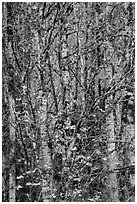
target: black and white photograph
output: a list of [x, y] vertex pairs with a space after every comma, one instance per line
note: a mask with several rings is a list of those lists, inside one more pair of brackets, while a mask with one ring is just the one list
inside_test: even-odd
[[2, 144], [2, 202], [135, 202], [135, 2], [111, 2], [96, 2], [92, 1], [74, 2], [70, 1], [64, 2], [29, 2], [2, 2], [2, 17], [1, 21], [2, 29]]

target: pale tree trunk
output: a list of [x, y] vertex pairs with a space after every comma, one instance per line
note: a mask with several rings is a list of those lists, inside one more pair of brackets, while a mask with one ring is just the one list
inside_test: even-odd
[[[73, 95], [72, 96], [73, 86], [73, 79], [71, 82], [71, 78], [72, 74], [71, 72], [72, 68], [71, 70], [71, 65], [69, 65], [69, 62], [70, 58], [68, 57], [70, 53], [69, 54], [68, 40], [67, 31], [64, 31], [64, 34], [62, 36], [63, 40], [62, 51], [62, 58], [67, 57], [66, 62], [67, 62], [65, 66], [65, 70], [62, 72], [63, 78], [63, 83], [66, 88], [66, 94], [65, 98], [67, 102], [68, 101], [70, 102], [69, 106], [72, 106], [68, 108], [72, 109], [70, 108], [72, 108]], [[66, 106], [66, 104], [64, 108], [68, 107]]]
[[[105, 102], [105, 107], [106, 113], [109, 113], [107, 117], [106, 118], [107, 137], [108, 139], [108, 164], [110, 172], [109, 176], [108, 177], [108, 188], [110, 197], [110, 201], [117, 202], [119, 201], [118, 187], [117, 174], [114, 172], [112, 171], [117, 168], [118, 160], [118, 156], [116, 150], [116, 136], [114, 131], [115, 129], [115, 125], [113, 108], [114, 106], [113, 101], [113, 99], [114, 101], [112, 93], [110, 96], [108, 96]], [[111, 64], [109, 68], [109, 65], [106, 69], [106, 78], [107, 76], [106, 85], [109, 86], [113, 86], [111, 85], [112, 79], [112, 69]]]
[[[108, 165], [110, 173], [108, 177], [108, 188], [110, 199], [109, 201], [114, 202], [119, 202], [119, 190], [118, 192], [119, 187], [118, 182], [117, 175], [114, 171], [114, 169], [117, 169], [118, 161], [118, 157], [116, 149], [116, 139], [115, 130], [114, 111], [113, 113], [114, 101], [113, 94], [109, 95], [111, 96], [108, 96], [105, 102], [105, 109], [108, 114], [106, 118], [106, 124], [108, 143]], [[113, 85], [112, 81], [113, 77], [113, 72], [112, 67], [114, 63], [113, 56], [111, 53], [110, 58], [107, 55], [107, 51], [111, 52], [112, 54], [114, 50], [113, 49], [109, 43], [106, 44], [108, 44], [105, 57], [108, 63], [108, 65], [106, 68], [106, 87], [112, 87]], [[106, 15], [108, 11], [109, 13], [109, 6], [106, 6]], [[109, 34], [109, 29], [107, 24], [106, 27], [107, 31]]]
[[[117, 149], [120, 150], [119, 157], [119, 165], [123, 168], [126, 166], [134, 166], [135, 160], [135, 155], [134, 151], [135, 147], [134, 143], [135, 139], [135, 129], [134, 120], [132, 116], [131, 117], [132, 113], [134, 116], [134, 109], [132, 110], [127, 107], [124, 109], [128, 108], [127, 117], [128, 125], [126, 122], [126, 125], [122, 119], [124, 102], [126, 95], [130, 94], [130, 98], [128, 101], [128, 105], [132, 107], [134, 107], [134, 86], [133, 84], [133, 90], [132, 88], [131, 92], [123, 89], [119, 90], [115, 93], [115, 97], [114, 101], [116, 104], [114, 108], [115, 108], [115, 114], [116, 118], [115, 123], [116, 121], [115, 128]], [[125, 71], [126, 64], [130, 62], [129, 61], [131, 56], [130, 51], [128, 51], [128, 47], [125, 43], [126, 54], [124, 54], [118, 59], [116, 55], [114, 60], [115, 62], [114, 66], [115, 70], [115, 74], [114, 81], [115, 79], [115, 84], [118, 84], [117, 87], [122, 87], [123, 84], [124, 86], [124, 81], [125, 80], [125, 84], [126, 86], [128, 82], [125, 76], [125, 79], [124, 79]], [[123, 189], [124, 187], [124, 191], [122, 191], [122, 196], [121, 194], [120, 199], [127, 201], [134, 201], [134, 194], [131, 198], [130, 195], [130, 188], [133, 188], [133, 192], [134, 190], [135, 182], [134, 173], [128, 173], [128, 171], [125, 171], [124, 174], [125, 183]], [[123, 34], [129, 32], [131, 37], [132, 36], [134, 31], [132, 30], [132, 26], [127, 25], [126, 27], [125, 25], [125, 31], [123, 28]], [[119, 185], [120, 187], [122, 182], [121, 180], [122, 174], [119, 178]], [[125, 3], [125, 10], [127, 10], [128, 4], [130, 3]], [[119, 79], [123, 78], [122, 80]]]
[[[114, 124], [114, 120], [113, 111], [111, 111], [111, 113], [107, 117], [106, 121], [107, 127], [108, 143], [108, 164], [110, 172], [110, 175], [108, 177], [108, 188], [110, 197], [110, 201], [113, 202], [117, 202], [119, 201], [118, 188], [118, 184], [117, 177], [116, 173], [112, 173], [117, 167], [118, 159], [117, 154], [115, 148], [115, 141]], [[112, 96], [107, 99], [108, 103], [108, 104], [112, 102], [113, 99]], [[106, 107], [107, 109], [107, 106]]]
[[[47, 93], [44, 92], [44, 86], [43, 82], [41, 82], [42, 90], [42, 92], [39, 97], [41, 101], [41, 104], [39, 112], [39, 118], [40, 138], [41, 145], [40, 150], [40, 160], [42, 171], [42, 194], [43, 202], [49, 201], [50, 195], [51, 195], [52, 187], [51, 174], [52, 176], [51, 167], [51, 159], [49, 149], [47, 143], [48, 138], [47, 137], [47, 129], [46, 131], [47, 125], [46, 126], [47, 120], [47, 104], [48, 102]], [[37, 49], [38, 63], [39, 69], [40, 67], [40, 53], [41, 55], [40, 48], [40, 44], [39, 35], [37, 31], [35, 36]]]
[[[74, 95], [76, 103], [77, 103], [78, 95], [79, 94], [78, 91], [79, 91], [78, 86], [78, 81], [79, 80], [75, 79], [75, 90], [74, 94], [76, 95]], [[77, 50], [77, 58], [76, 65], [76, 69], [75, 73], [78, 79], [80, 78], [78, 77], [79, 71], [79, 50], [78, 48]], [[75, 26], [74, 24], [74, 29], [76, 32], [76, 42], [77, 46], [79, 49], [79, 41], [78, 28], [78, 24], [77, 22]], [[76, 17], [76, 10], [75, 12], [76, 8], [74, 4], [73, 3], [74, 13], [75, 19]]]
[[[84, 57], [85, 58], [85, 62], [84, 77], [84, 90], [85, 88], [84, 93], [85, 91], [84, 96], [84, 97], [86, 109], [87, 109], [87, 90], [88, 86], [87, 88], [88, 83], [87, 79], [88, 81], [88, 68], [87, 70], [88, 66], [87, 68], [88, 64], [87, 66], [88, 62], [88, 54], [86, 53]], [[86, 49], [88, 41], [89, 36], [88, 29], [88, 8], [89, 10], [88, 6], [89, 8], [89, 3], [87, 2], [86, 1], [84, 5], [85, 13], [85, 22], [86, 28], [85, 39], [86, 37], [85, 42], [85, 49]]]
[[49, 149], [47, 143], [46, 121], [47, 119], [47, 98], [44, 97], [42, 100], [42, 103], [39, 114], [40, 118], [39, 121], [40, 125], [41, 137], [41, 166], [43, 174], [42, 183], [42, 188], [43, 202], [50, 201], [48, 200], [51, 194], [52, 188], [52, 183], [51, 176], [52, 172], [51, 159]]
[[[12, 145], [10, 153], [10, 157], [13, 158], [15, 157], [15, 152], [14, 148], [15, 142], [15, 118], [14, 113], [15, 105], [14, 100], [10, 94], [9, 96], [9, 103], [10, 117], [10, 121], [9, 119], [10, 123], [9, 126], [10, 134], [10, 138]], [[14, 202], [16, 201], [15, 192], [16, 194], [15, 187], [16, 187], [15, 180], [15, 164], [16, 163], [12, 162], [10, 167], [9, 174], [9, 202]]]
[[[14, 147], [15, 143], [15, 117], [14, 113], [15, 109], [15, 102], [12, 95], [11, 94], [8, 90], [8, 87], [6, 82], [5, 88], [7, 95], [8, 102], [9, 106], [9, 113], [10, 111], [9, 120], [9, 135], [11, 143], [10, 152], [8, 156], [9, 156], [9, 167], [10, 165], [9, 172], [9, 202], [15, 202], [16, 200], [16, 192], [15, 187], [16, 189], [15, 176], [15, 158], [15, 151]], [[8, 40], [8, 38], [12, 39], [12, 36], [8, 36], [7, 29], [9, 25], [8, 25], [10, 22], [8, 14], [8, 9], [6, 3], [4, 3], [3, 6], [4, 11], [3, 12], [5, 16], [4, 17], [5, 20], [3, 21], [5, 29], [5, 34], [6, 32], [4, 41], [5, 43], [5, 47], [6, 55], [8, 63], [14, 64], [12, 60], [13, 56], [12, 55], [11, 40]], [[8, 73], [8, 68], [7, 71]]]
[[[64, 37], [62, 32], [61, 30], [59, 34], [59, 38], [58, 53], [58, 60], [59, 68], [60, 76], [61, 92], [62, 98], [61, 103], [59, 109], [62, 108], [60, 109], [64, 109], [65, 105], [66, 95], [66, 86], [64, 82], [64, 78], [65, 74], [63, 72], [62, 68], [62, 64], [63, 60], [62, 60], [66, 55], [67, 54], [66, 45], [65, 43], [62, 43], [63, 37]], [[59, 27], [61, 25], [60, 21], [59, 23]]]
[[[99, 80], [101, 80], [101, 88], [102, 90], [105, 85], [105, 70], [102, 68], [100, 68], [100, 62], [99, 64], [101, 56], [100, 55], [101, 53], [99, 52], [103, 50], [101, 40], [98, 39], [98, 32], [96, 32], [96, 47], [97, 45], [96, 52], [96, 70], [98, 73], [95, 77], [95, 96], [96, 98], [100, 97], [103, 94], [101, 89], [101, 93], [98, 92], [100, 92], [99, 89]], [[100, 13], [99, 15], [93, 6], [95, 14], [95, 19], [96, 25], [98, 28], [99, 24], [99, 20], [100, 16], [99, 18]]]
[[[134, 170], [135, 160], [135, 120], [134, 116], [135, 112], [135, 95], [134, 82], [133, 82], [135, 74], [133, 70], [132, 76], [130, 73], [130, 77], [126, 76], [127, 71], [125, 70], [127, 69], [123, 69], [123, 74], [125, 78], [125, 83], [126, 87], [123, 94], [123, 99], [122, 103], [124, 107], [124, 102], [126, 98], [127, 103], [127, 107], [125, 107], [121, 112], [121, 117], [122, 117], [124, 111], [126, 111], [126, 122], [121, 118], [121, 125], [122, 125], [121, 132], [121, 138], [122, 142], [126, 144], [125, 147], [122, 145], [123, 152], [123, 156], [122, 165], [123, 167], [127, 166], [132, 167], [132, 165]], [[125, 178], [124, 194], [123, 194], [125, 201], [135, 202], [134, 192], [133, 194], [134, 195], [130, 196], [130, 191], [134, 191], [135, 185], [135, 175], [134, 171], [130, 170], [132, 171], [126, 171], [124, 176], [126, 177]], [[125, 45], [126, 49], [126, 53], [124, 57], [124, 54], [122, 59], [121, 57], [121, 61], [125, 61], [123, 67], [126, 67], [126, 64], [130, 64], [128, 68], [133, 69], [134, 67], [134, 54], [135, 53], [131, 52], [131, 48]], [[128, 10], [128, 6], [130, 6], [130, 12], [129, 16], [134, 19], [135, 17], [134, 4], [130, 2], [126, 2], [125, 5], [125, 10]], [[135, 33], [133, 24], [132, 23], [130, 24], [129, 22], [129, 24], [125, 26], [125, 33], [127, 33], [128, 32], [131, 38], [131, 40]], [[130, 81], [132, 77], [133, 77], [132, 83], [131, 81]], [[128, 44], [131, 44], [130, 40]], [[128, 100], [126, 97], [128, 97], [129, 96]]]
[[85, 91], [84, 87], [85, 83], [84, 84], [85, 80], [84, 81], [85, 77], [84, 79], [85, 74], [84, 76], [85, 70], [85, 56], [81, 55], [83, 54], [79, 52], [83, 49], [82, 48], [81, 41], [84, 39], [81, 39], [82, 36], [80, 32], [79, 33], [79, 29], [81, 25], [81, 19], [78, 19], [77, 14], [77, 12], [76, 14], [78, 8], [77, 7], [75, 4], [74, 9], [74, 15], [77, 22], [76, 25], [75, 30], [76, 28], [77, 36], [78, 52], [78, 53], [80, 56], [81, 68], [80, 73], [81, 81], [80, 79], [81, 83], [81, 87], [82, 86], [81, 90], [81, 94], [82, 104], [83, 110], [85, 110]]
[[[3, 189], [1, 190], [3, 190], [2, 201], [9, 201], [9, 169], [6, 169], [6, 165], [3, 165], [2, 166], [2, 171], [3, 175], [2, 178], [4, 177], [6, 178], [2, 180], [2, 185]], [[3, 16], [2, 20], [3, 30], [2, 28], [3, 37], [5, 37], [5, 41], [2, 39], [4, 41], [3, 45], [4, 43], [4, 50], [5, 48], [4, 52], [3, 52], [4, 54], [5, 50], [8, 50], [7, 33], [6, 34], [7, 26], [7, 12], [6, 3], [3, 3], [2, 5], [3, 13], [2, 11]], [[3, 97], [4, 97], [4, 101], [7, 105], [8, 103], [8, 86], [7, 77], [3, 77], [5, 73], [6, 76], [6, 70], [4, 73], [4, 65], [3, 67], [3, 71], [2, 69], [3, 75], [2, 81], [3, 80], [2, 84], [3, 88], [2, 86], [3, 93], [5, 93]], [[2, 163], [4, 164], [4, 162], [7, 163], [9, 163], [8, 159], [9, 157], [9, 150], [8, 148], [8, 152], [5, 156], [5, 154], [2, 154]], [[3, 65], [6, 59], [5, 58], [5, 57], [6, 56], [2, 56], [3, 60], [2, 58]], [[3, 149], [2, 150], [3, 152]]]
[[[108, 114], [106, 118], [106, 124], [108, 143], [108, 165], [110, 173], [108, 177], [108, 189], [110, 198], [111, 199], [107, 201], [116, 202], [120, 201], [119, 200], [118, 185], [117, 175], [114, 171], [114, 169], [117, 169], [118, 159], [118, 157], [116, 149], [116, 140], [115, 129], [114, 112], [113, 113], [114, 102], [113, 104], [114, 101], [112, 93], [110, 96], [108, 96], [105, 102], [105, 109]], [[111, 66], [106, 68], [106, 78], [107, 76], [106, 85], [109, 86], [113, 86], [111, 85], [112, 79], [112, 68]]]

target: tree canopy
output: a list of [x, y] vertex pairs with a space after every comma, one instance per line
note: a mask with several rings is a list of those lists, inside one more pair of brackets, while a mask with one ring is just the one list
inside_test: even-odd
[[57, 201], [76, 202], [124, 202], [135, 201], [135, 87], [135, 2], [3, 2], [2, 7], [2, 187], [2, 198], [4, 202], [53, 202]]

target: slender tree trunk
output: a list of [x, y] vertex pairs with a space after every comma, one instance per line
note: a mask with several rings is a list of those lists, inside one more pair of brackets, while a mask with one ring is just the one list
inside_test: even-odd
[[[135, 98], [134, 77], [135, 75], [134, 70], [132, 73], [130, 77], [126, 76], [127, 71], [126, 69], [122, 71], [124, 71], [125, 79], [125, 84], [127, 84], [125, 96], [123, 102], [123, 107], [122, 114], [126, 115], [126, 121], [125, 123], [123, 119], [122, 122], [122, 127], [123, 129], [121, 134], [122, 136], [122, 141], [128, 142], [126, 146], [127, 147], [123, 147], [123, 156], [124, 154], [123, 162], [123, 166], [134, 166], [135, 162], [135, 115]], [[130, 194], [130, 189], [134, 189], [132, 190], [134, 193], [135, 183], [135, 175], [134, 171], [125, 172], [125, 188], [124, 195], [125, 201], [135, 202], [135, 198], [134, 195], [131, 199]], [[134, 55], [135, 54], [130, 51], [130, 47], [125, 45], [126, 49], [126, 56], [123, 56], [127, 64], [129, 64], [129, 68], [132, 69], [134, 66]], [[125, 5], [125, 9], [130, 11], [129, 12], [129, 17], [128, 22], [132, 22], [135, 17], [135, 11], [134, 4], [130, 2], [126, 2]], [[129, 32], [132, 40], [132, 38], [135, 33], [132, 23], [130, 24], [125, 27], [125, 30]], [[128, 79], [129, 79], [132, 78], [132, 82], [128, 83]], [[127, 104], [125, 107], [124, 103], [125, 98], [127, 102]], [[131, 39], [129, 44], [132, 44]], [[130, 99], [127, 99], [128, 95]]]
[[45, 98], [43, 98], [42, 103], [40, 110], [39, 116], [40, 114], [40, 121], [39, 119], [40, 124], [41, 136], [41, 165], [43, 174], [42, 183], [42, 188], [43, 202], [50, 201], [47, 199], [49, 199], [51, 192], [49, 190], [50, 188], [52, 192], [51, 179], [51, 174], [52, 176], [51, 167], [51, 159], [49, 149], [47, 143], [47, 134], [46, 129], [47, 111], [47, 99]]
[[81, 67], [80, 73], [81, 81], [80, 79], [82, 87], [81, 89], [81, 93], [82, 105], [84, 111], [85, 109], [85, 91], [84, 87], [85, 83], [85, 56], [82, 55], [82, 53], [80, 53], [82, 49], [81, 41], [84, 39], [81, 40], [82, 35], [79, 33], [79, 28], [81, 25], [81, 20], [78, 20], [76, 12], [77, 8], [77, 6], [74, 6], [74, 14], [75, 18], [77, 21], [76, 26], [77, 38], [78, 54], [80, 55], [80, 59]]
[[[45, 91], [43, 81], [41, 83], [42, 89], [42, 93], [40, 97], [41, 97], [41, 104], [39, 112], [39, 116], [40, 132], [40, 136], [39, 134], [41, 146], [40, 149], [40, 159], [42, 171], [42, 176], [43, 174], [42, 181], [42, 194], [43, 202], [45, 202], [49, 201], [49, 200], [52, 188], [51, 185], [51, 178], [50, 178], [52, 174], [51, 169], [51, 159], [49, 149], [47, 143], [48, 140], [47, 135], [47, 130], [46, 132], [47, 124], [46, 126], [47, 120], [47, 102], [48, 104], [47, 94], [43, 91]], [[40, 68], [40, 56], [39, 35], [37, 31], [36, 36], [36, 43], [38, 55], [38, 65]], [[41, 71], [43, 71], [42, 69]], [[50, 188], [51, 190], [49, 190]]]
[[[16, 172], [15, 165], [15, 126], [15, 117], [14, 113], [15, 109], [15, 103], [14, 99], [12, 95], [8, 89], [8, 86], [6, 85], [7, 93], [7, 97], [9, 106], [9, 137], [11, 144], [9, 154], [9, 163], [10, 161], [9, 168], [9, 202], [15, 202], [16, 200], [16, 193], [15, 186], [16, 188], [15, 177]], [[6, 54], [7, 68], [7, 72], [11, 70], [8, 70], [8, 63], [14, 64], [13, 60], [12, 51], [12, 45], [11, 45], [13, 41], [12, 30], [13, 29], [9, 27], [12, 25], [13, 24], [11, 16], [9, 16], [9, 12], [14, 12], [8, 7], [12, 5], [9, 3], [4, 3], [3, 10], [4, 8], [4, 17], [5, 19], [4, 24], [6, 31], [5, 37], [4, 41]], [[11, 30], [9, 33], [8, 30], [11, 29]], [[11, 25], [9, 25], [10, 23]]]
[[13, 158], [15, 157], [15, 152], [14, 148], [15, 142], [15, 115], [14, 117], [15, 104], [14, 100], [10, 94], [9, 97], [9, 102], [10, 118], [10, 125], [9, 123], [10, 137], [11, 143], [12, 145], [10, 153], [10, 157], [11, 157], [13, 161], [11, 163], [9, 173], [9, 202], [14, 202], [16, 201], [15, 192], [16, 192], [15, 189], [16, 185], [15, 182], [15, 162]]
[[[6, 31], [7, 29], [7, 12], [6, 3], [3, 3], [2, 6], [3, 12], [3, 16], [2, 20], [3, 30], [2, 29], [4, 39], [2, 39], [3, 47], [4, 53], [3, 51], [2, 61], [3, 65], [5, 63], [6, 65], [6, 55], [5, 50], [8, 50], [7, 35]], [[7, 165], [2, 165], [2, 169], [3, 177], [2, 175], [3, 181], [2, 179], [3, 184], [2, 189], [2, 201], [5, 202], [5, 201], [9, 202], [9, 168], [6, 168], [6, 166]], [[6, 75], [6, 71], [4, 69], [5, 67], [3, 66], [2, 74], [3, 74], [2, 78], [3, 80], [2, 86], [2, 90], [4, 94], [3, 95], [3, 99], [2, 104], [4, 100], [4, 102], [7, 106], [8, 102], [8, 85], [7, 78], [3, 75]], [[8, 148], [5, 155], [4, 153], [2, 156], [2, 160], [3, 164], [5, 163], [3, 162], [8, 163], [9, 161], [8, 162], [9, 156], [9, 152], [10, 152], [9, 148]], [[8, 121], [4, 121], [4, 120], [2, 117], [3, 123]], [[9, 135], [7, 139], [9, 139], [10, 136]], [[6, 132], [9, 133], [9, 130]], [[3, 152], [3, 148], [2, 146], [2, 150]], [[7, 108], [8, 110], [8, 105]]]
[[[114, 115], [113, 108], [114, 104], [113, 103], [113, 95], [111, 95], [106, 99], [105, 104], [106, 104], [105, 107], [106, 112], [108, 112], [108, 116], [106, 118], [107, 135], [108, 141], [108, 162], [109, 170], [113, 172], [117, 167], [118, 161], [118, 157], [116, 149], [116, 143], [115, 126]], [[110, 197], [110, 201], [113, 202], [117, 202], [119, 201], [118, 184], [117, 175], [114, 171], [114, 173], [110, 173], [109, 177], [108, 178], [108, 188]], [[106, 68], [106, 74], [108, 81], [107, 85], [110, 86], [111, 86], [112, 78], [112, 68], [111, 66]]]
[[[86, 53], [84, 57], [85, 57], [85, 63], [84, 78], [84, 87], [85, 90], [84, 93], [85, 91], [84, 95], [86, 108], [87, 110], [87, 94], [88, 80], [87, 82], [88, 78], [88, 72], [87, 68], [88, 60], [88, 54]], [[86, 34], [85, 39], [86, 37], [85, 42], [85, 50], [88, 43], [89, 34], [88, 33], [88, 11], [87, 13], [88, 9], [88, 2], [85, 2], [85, 6], [84, 4], [85, 8], [86, 23], [85, 21], [86, 28], [86, 31], [85, 36]]]
[[[110, 201], [113, 202], [119, 202], [119, 188], [117, 176], [117, 173], [114, 172], [113, 171], [117, 168], [118, 162], [119, 161], [116, 148], [116, 140], [115, 127], [114, 112], [113, 107], [114, 109], [114, 97], [112, 93], [110, 96], [108, 96], [105, 102], [105, 109], [108, 114], [106, 118], [107, 133], [108, 143], [108, 164], [110, 172], [112, 171], [113, 172], [114, 173], [110, 173], [108, 177], [108, 189], [110, 197]], [[114, 52], [113, 47], [112, 47], [110, 42], [107, 42], [108, 46], [107, 45], [108, 49], [105, 54], [105, 61], [106, 59], [108, 64], [105, 70], [106, 72], [106, 87], [108, 87], [112, 88], [113, 84], [112, 80], [114, 76], [114, 72], [113, 67], [115, 63], [113, 55], [107, 56], [107, 52], [108, 50], [111, 54], [112, 53]], [[108, 4], [105, 11], [107, 15], [111, 8]], [[109, 28], [107, 23], [106, 25], [106, 30], [108, 34], [109, 32]]]
[[[107, 122], [108, 138], [108, 154], [109, 154], [108, 158], [109, 166], [109, 170], [113, 172], [117, 167], [118, 159], [117, 154], [115, 148], [115, 141], [114, 124], [114, 120], [113, 111], [111, 111], [111, 112], [107, 118]], [[108, 180], [109, 180], [108, 187], [110, 194], [109, 192], [110, 196], [110, 201], [113, 202], [117, 202], [119, 201], [118, 188], [118, 184], [117, 177], [116, 173], [110, 173]], [[108, 101], [113, 100], [111, 96]]]

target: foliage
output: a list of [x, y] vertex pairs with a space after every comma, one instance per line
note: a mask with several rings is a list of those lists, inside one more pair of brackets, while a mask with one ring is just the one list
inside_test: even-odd
[[[3, 4], [3, 93], [2, 98], [3, 116], [3, 201], [9, 201], [9, 188], [10, 176], [9, 171], [13, 162], [15, 165], [16, 201], [26, 202], [43, 201], [69, 201], [84, 202], [113, 201], [108, 185], [112, 186], [112, 182], [110, 175], [115, 175], [117, 179], [118, 201], [134, 201], [134, 159], [135, 95], [134, 90], [135, 42], [134, 29], [135, 7], [134, 3], [124, 3], [86, 2], [82, 3], [74, 2], [33, 2], [29, 3], [23, 2], [11, 2]], [[14, 112], [15, 120], [14, 126], [15, 130], [15, 140], [13, 144], [10, 133], [10, 106], [9, 97], [13, 98], [15, 102]], [[114, 151], [117, 156], [117, 161], [110, 161], [109, 157]], [[115, 137], [113, 141], [112, 134]]]

